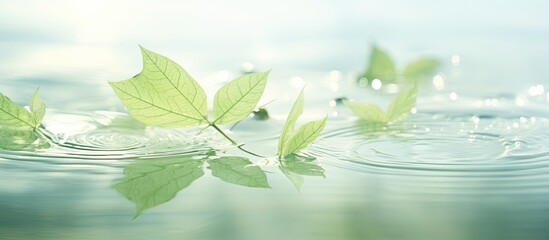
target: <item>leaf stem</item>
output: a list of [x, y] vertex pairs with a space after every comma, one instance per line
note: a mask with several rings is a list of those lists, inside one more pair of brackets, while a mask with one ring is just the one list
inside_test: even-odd
[[211, 126], [221, 134], [234, 145], [236, 145], [237, 148], [244, 152], [257, 157], [264, 157], [264, 156], [256, 154], [250, 151], [243, 148], [243, 145], [245, 144], [239, 144], [234, 140], [231, 138], [222, 130], [215, 124], [214, 125], [213, 123], [209, 125]]
[[213, 123], [209, 125], [211, 126], [221, 134], [234, 145], [238, 145], [238, 143], [231, 138], [225, 133], [215, 124], [214, 125]]

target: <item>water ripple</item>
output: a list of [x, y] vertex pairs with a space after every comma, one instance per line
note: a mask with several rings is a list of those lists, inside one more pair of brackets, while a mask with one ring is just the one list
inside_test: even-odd
[[423, 176], [484, 177], [498, 177], [548, 176], [549, 164], [549, 135], [549, 119], [541, 118], [536, 121], [518, 121], [512, 118], [495, 118], [483, 119], [463, 113], [431, 113], [413, 115], [408, 122], [389, 126], [360, 122], [353, 118], [343, 118], [332, 121], [320, 140], [309, 149], [309, 154], [326, 159], [323, 163], [353, 171], [400, 175]]

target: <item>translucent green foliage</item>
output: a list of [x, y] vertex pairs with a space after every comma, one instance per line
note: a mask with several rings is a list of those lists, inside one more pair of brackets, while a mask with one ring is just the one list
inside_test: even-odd
[[318, 176], [325, 177], [324, 169], [316, 163], [314, 158], [307, 158], [302, 156], [296, 155], [292, 155], [287, 158], [280, 161], [279, 168], [288, 178], [291, 181], [298, 191], [300, 191], [304, 181], [304, 176]]
[[279, 155], [282, 155], [284, 144], [287, 142], [295, 128], [295, 125], [299, 117], [303, 112], [304, 104], [304, 89], [302, 89], [293, 106], [287, 118], [278, 141], [278, 149]]
[[294, 130], [297, 120], [303, 112], [304, 100], [303, 89], [295, 102], [288, 116], [280, 136], [278, 143], [278, 153], [280, 158], [283, 158], [304, 148], [314, 141], [319, 136], [325, 125], [327, 116], [320, 120], [306, 123], [296, 130]]
[[419, 59], [412, 62], [408, 64], [405, 68], [403, 72], [404, 78], [409, 81], [416, 81], [433, 73], [440, 66], [440, 62], [436, 59], [430, 58], [422, 58], [424, 59]]
[[398, 70], [395, 64], [387, 52], [374, 45], [371, 50], [368, 67], [363, 74], [359, 76], [358, 80], [365, 78], [370, 81], [377, 79], [384, 83], [392, 83], [405, 81], [414, 82], [429, 76], [431, 74], [441, 65], [439, 60], [432, 58], [422, 58], [415, 60], [410, 63], [401, 71]]
[[370, 80], [379, 79], [385, 82], [390, 82], [394, 81], [396, 74], [396, 70], [394, 62], [386, 52], [374, 45], [372, 48], [368, 67], [366, 71], [362, 76]]
[[208, 160], [209, 168], [212, 172], [212, 175], [226, 182], [244, 186], [262, 188], [269, 188], [269, 186], [265, 172], [257, 166], [253, 166], [251, 162], [247, 158], [238, 157], [232, 156], [234, 157], [220, 157], [222, 158]]
[[46, 107], [43, 101], [43, 100], [39, 94], [39, 89], [37, 89], [31, 98], [30, 103], [30, 109], [32, 114], [33, 114], [35, 122], [35, 126], [39, 126], [42, 121], [45, 115], [46, 109]]
[[188, 187], [195, 181], [204, 175], [203, 164], [207, 161], [213, 176], [229, 183], [250, 187], [269, 188], [269, 186], [265, 172], [258, 167], [253, 165], [248, 159], [234, 156], [225, 156], [217, 157], [213, 151], [203, 152], [196, 155], [162, 157], [138, 159], [124, 168], [124, 177], [114, 180], [112, 187], [136, 205], [136, 213], [134, 218], [138, 217], [145, 210], [167, 202], [174, 198], [178, 192]]
[[143, 68], [141, 72], [131, 79], [118, 82], [110, 82], [112, 88], [133, 117], [147, 125], [166, 127], [185, 127], [203, 124], [207, 124], [217, 130], [232, 143], [237, 143], [215, 125], [239, 121], [247, 117], [254, 110], [264, 91], [269, 72], [253, 73], [245, 75], [231, 81], [219, 89], [215, 96], [213, 109], [214, 121], [208, 120], [207, 112], [208, 112], [205, 93], [201, 86], [180, 66], [170, 59], [141, 47], [143, 62]]
[[306, 123], [299, 127], [290, 137], [286, 142], [283, 149], [282, 156], [287, 156], [298, 151], [303, 149], [315, 140], [319, 135], [323, 129], [325, 125], [327, 117], [324, 117], [323, 119]]
[[40, 149], [46, 149], [50, 147], [50, 144], [39, 134], [35, 131], [31, 129], [18, 129], [0, 128], [0, 149], [12, 151], [34, 151]]
[[134, 218], [138, 216], [145, 210], [169, 201], [175, 197], [176, 193], [192, 184], [196, 180], [204, 175], [202, 159], [196, 159], [191, 156], [185, 157], [173, 156], [168, 157], [139, 160], [127, 166], [124, 170], [124, 177], [115, 181], [113, 188], [119, 192], [136, 205], [136, 213]]
[[45, 114], [45, 106], [42, 99], [39, 95], [38, 90], [36, 90], [30, 101], [30, 107], [31, 111], [28, 111], [24, 108], [18, 105], [12, 101], [6, 96], [0, 93], [0, 127], [6, 128], [21, 129], [33, 129], [39, 126]]
[[262, 72], [260, 73], [253, 73], [244, 75], [231, 81], [218, 90], [215, 96], [213, 109], [214, 119], [213, 123], [222, 124], [234, 122], [244, 119], [254, 110], [264, 91], [266, 84], [266, 82], [269, 72]]
[[159, 54], [153, 52], [141, 47], [143, 62], [143, 68], [141, 72], [134, 77], [130, 79], [118, 82], [111, 82], [110, 84], [131, 115], [138, 120], [148, 125], [167, 127], [183, 127], [195, 125], [203, 123], [207, 123], [207, 109], [206, 96], [204, 91], [201, 87], [183, 68], [173, 61]]
[[386, 117], [386, 121], [390, 122], [399, 120], [402, 117], [409, 113], [416, 103], [417, 87], [415, 84], [410, 90], [400, 93], [396, 98], [389, 106], [387, 110]]
[[374, 122], [385, 122], [386, 120], [386, 115], [384, 111], [379, 107], [373, 104], [365, 103], [359, 103], [346, 100], [345, 99], [344, 103], [347, 107], [351, 109], [357, 116], [363, 119], [367, 119]]
[[379, 122], [384, 123], [397, 121], [401, 119], [407, 115], [415, 105], [416, 101], [417, 88], [415, 85], [411, 89], [403, 92], [399, 94], [393, 102], [388, 106], [387, 112], [383, 112], [379, 107], [373, 104], [369, 103], [358, 103], [345, 100], [344, 104], [359, 117], [364, 120], [374, 122]]

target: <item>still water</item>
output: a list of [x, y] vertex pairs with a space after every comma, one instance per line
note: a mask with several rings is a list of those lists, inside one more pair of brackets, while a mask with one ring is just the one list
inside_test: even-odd
[[[0, 235], [0, 239], [432, 239], [549, 239], [549, 102], [547, 70], [549, 19], [542, 10], [547, 3], [513, 4], [494, 3], [499, 9], [493, 12], [491, 2], [444, 5], [429, 0], [410, 3], [395, 1], [332, 4], [314, 1], [262, 5], [240, 2], [207, 4], [195, 0], [185, 4], [170, 0], [162, 3], [98, 1], [94, 4], [57, 1], [50, 5], [1, 2], [0, 43], [0, 91], [23, 106], [38, 86], [48, 107], [42, 129], [44, 137], [17, 144], [0, 142]], [[225, 126], [232, 138], [245, 144], [245, 148], [266, 157], [256, 157], [238, 150], [216, 132], [199, 128], [169, 129], [145, 126], [129, 117], [107, 82], [126, 79], [138, 73], [141, 62], [137, 43], [178, 61], [205, 89], [211, 103], [216, 90], [226, 81], [246, 71], [273, 69], [261, 104], [266, 103], [269, 119], [249, 118], [234, 126]], [[386, 126], [362, 122], [335, 99], [342, 97], [387, 106], [401, 86], [383, 87], [379, 90], [356, 85], [356, 77], [364, 70], [372, 42], [388, 51], [400, 67], [420, 56], [434, 56], [442, 61], [441, 69], [420, 83], [416, 110], [406, 121]], [[327, 126], [319, 138], [303, 152], [307, 156], [281, 165], [275, 156], [277, 139], [291, 105], [306, 84], [304, 122], [328, 115]]]

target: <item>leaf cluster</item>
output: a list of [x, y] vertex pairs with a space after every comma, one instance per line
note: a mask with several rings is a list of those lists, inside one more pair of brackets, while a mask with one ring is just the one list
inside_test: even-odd
[[407, 64], [402, 71], [398, 71], [394, 62], [387, 52], [375, 45], [373, 45], [369, 59], [369, 64], [366, 70], [356, 79], [359, 81], [365, 78], [369, 80], [379, 79], [382, 83], [392, 83], [405, 81], [408, 82], [415, 82], [434, 72], [440, 65], [440, 61], [433, 58], [419, 58]]
[[348, 100], [344, 100], [344, 104], [360, 118], [367, 121], [372, 122], [386, 123], [393, 122], [403, 119], [411, 110], [415, 106], [416, 100], [417, 91], [417, 87], [415, 84], [412, 88], [397, 95], [397, 97], [391, 103], [386, 112], [376, 105], [369, 103], [361, 103], [353, 102]]

